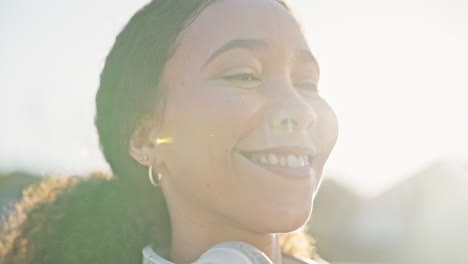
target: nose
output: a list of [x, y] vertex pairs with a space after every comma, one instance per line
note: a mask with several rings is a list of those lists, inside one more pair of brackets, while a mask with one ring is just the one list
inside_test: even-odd
[[272, 107], [268, 118], [270, 119], [269, 122], [271, 127], [275, 129], [279, 129], [283, 131], [287, 131], [288, 133], [299, 132], [304, 132], [311, 128], [315, 126], [318, 120], [317, 114], [314, 108], [311, 104], [307, 102], [296, 93], [296, 94], [288, 96], [278, 100], [278, 102]]

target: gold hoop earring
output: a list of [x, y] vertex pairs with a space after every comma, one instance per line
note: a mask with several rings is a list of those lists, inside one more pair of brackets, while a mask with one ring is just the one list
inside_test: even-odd
[[160, 186], [162, 181], [162, 175], [159, 171], [157, 174], [157, 180], [155, 180], [153, 175], [152, 168], [153, 170], [152, 165], [150, 165], [148, 171], [149, 178], [152, 185], [156, 187]]

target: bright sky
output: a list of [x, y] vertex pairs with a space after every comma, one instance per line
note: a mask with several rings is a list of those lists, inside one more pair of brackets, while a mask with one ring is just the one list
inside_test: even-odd
[[[449, 160], [468, 161], [468, 55], [468, 2], [461, 0], [389, 0], [385, 1], [365, 0], [291, 0], [302, 21], [311, 46], [321, 65], [322, 74], [320, 87], [322, 94], [334, 108], [340, 120], [340, 139], [327, 165], [326, 174], [366, 195], [377, 193], [437, 160]], [[94, 100], [99, 74], [108, 51], [116, 35], [132, 14], [148, 0], [103, 0], [99, 1], [19, 0], [12, 1], [0, 0], [0, 123], [0, 168], [7, 170], [24, 168], [42, 173], [59, 172], [82, 172], [106, 167], [97, 145], [97, 137], [93, 126]]]

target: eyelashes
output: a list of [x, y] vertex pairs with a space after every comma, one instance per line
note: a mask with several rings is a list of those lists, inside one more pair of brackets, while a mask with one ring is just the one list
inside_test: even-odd
[[259, 87], [261, 83], [261, 79], [254, 74], [250, 73], [237, 73], [239, 74], [234, 74], [222, 77], [223, 80], [227, 81], [233, 85], [240, 88], [249, 89], [253, 89]]
[[259, 78], [253, 74], [249, 73], [238, 73], [240, 74], [236, 74], [223, 77], [223, 79], [230, 81], [251, 82], [260, 82], [260, 78]]
[[303, 83], [295, 84], [294, 86], [299, 89], [303, 90], [307, 92], [310, 92], [319, 93], [319, 91], [318, 86], [316, 82], [305, 82]]
[[[234, 86], [241, 88], [248, 89], [252, 89], [256, 88], [261, 85], [262, 81], [256, 74], [247, 72], [243, 73], [232, 74], [222, 77], [222, 79], [230, 83]], [[317, 82], [308, 80], [302, 82], [294, 83], [293, 86], [306, 96], [311, 96], [315, 95], [319, 93]]]

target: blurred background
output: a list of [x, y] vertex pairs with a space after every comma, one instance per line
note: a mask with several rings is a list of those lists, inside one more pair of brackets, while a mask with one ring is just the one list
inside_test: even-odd
[[[468, 263], [466, 250], [468, 230], [468, 2], [463, 0], [355, 0], [289, 0], [301, 22], [311, 47], [321, 66], [320, 92], [336, 111], [340, 122], [340, 137], [325, 170], [325, 178], [315, 204], [310, 229], [317, 242], [319, 253], [333, 263]], [[58, 1], [0, 0], [0, 184], [0, 215], [4, 214], [21, 195], [21, 189], [42, 177], [53, 174], [86, 174], [91, 171], [108, 169], [99, 150], [97, 137], [94, 127], [94, 97], [105, 58], [117, 34], [128, 20], [147, 0]]]

